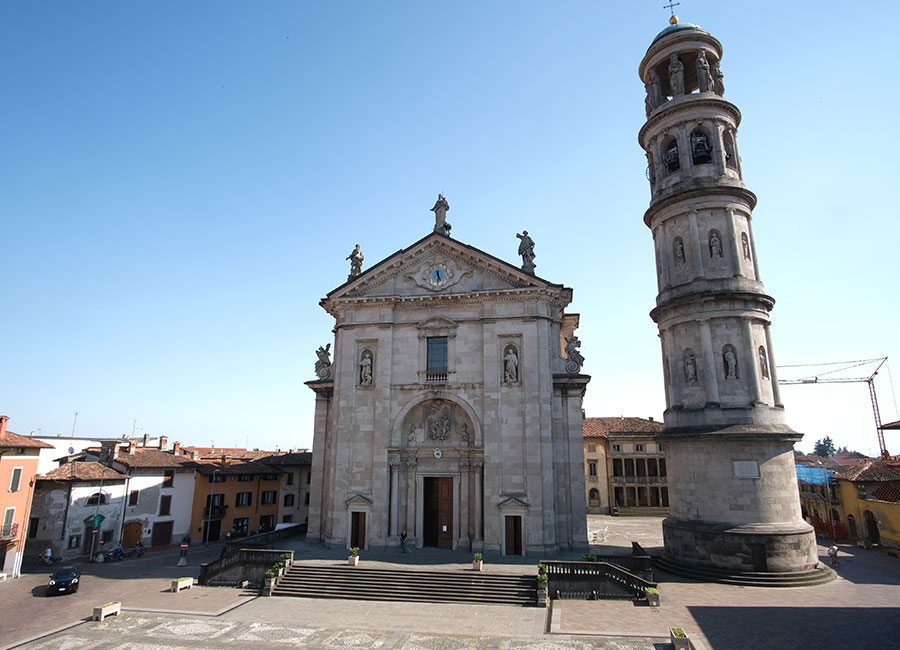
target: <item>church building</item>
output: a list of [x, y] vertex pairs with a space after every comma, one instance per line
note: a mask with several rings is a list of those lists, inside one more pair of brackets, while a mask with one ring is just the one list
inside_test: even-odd
[[330, 547], [399, 548], [401, 532], [407, 531], [409, 546], [496, 552], [511, 555], [540, 554], [554, 550], [587, 548], [582, 399], [590, 377], [580, 373], [583, 362], [575, 332], [579, 315], [563, 313], [572, 300], [572, 289], [540, 278], [534, 274], [534, 243], [526, 232], [517, 234], [522, 265], [518, 267], [450, 237], [446, 198], [437, 197], [434, 232], [363, 271], [359, 245], [350, 255], [351, 273], [347, 281], [327, 294], [320, 304], [335, 320], [334, 341], [318, 350], [317, 379], [306, 383], [316, 394], [308, 537]]

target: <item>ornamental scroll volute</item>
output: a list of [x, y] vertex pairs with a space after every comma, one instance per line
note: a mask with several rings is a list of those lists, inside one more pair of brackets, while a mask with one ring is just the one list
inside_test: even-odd
[[464, 409], [452, 401], [443, 399], [433, 399], [422, 403], [413, 408], [405, 417], [403, 427], [406, 447], [429, 447], [433, 446], [450, 447], [468, 447], [473, 445], [474, 430], [473, 423]]

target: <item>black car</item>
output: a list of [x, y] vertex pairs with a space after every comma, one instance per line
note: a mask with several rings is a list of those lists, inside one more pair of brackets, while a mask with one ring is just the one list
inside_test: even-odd
[[50, 577], [47, 588], [47, 595], [49, 596], [64, 593], [68, 593], [77, 592], [80, 583], [81, 573], [79, 569], [72, 567], [65, 567], [56, 570]]

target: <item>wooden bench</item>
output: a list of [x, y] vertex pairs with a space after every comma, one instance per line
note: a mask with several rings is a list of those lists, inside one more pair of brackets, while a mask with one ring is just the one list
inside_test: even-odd
[[93, 621], [102, 621], [107, 617], [113, 615], [119, 615], [121, 612], [121, 602], [113, 602], [98, 606], [93, 608]]

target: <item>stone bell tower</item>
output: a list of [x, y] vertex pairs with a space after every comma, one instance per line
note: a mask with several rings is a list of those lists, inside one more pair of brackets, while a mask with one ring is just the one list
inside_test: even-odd
[[811, 570], [818, 564], [813, 530], [801, 517], [792, 445], [802, 437], [786, 425], [775, 371], [769, 315], [774, 303], [761, 282], [751, 220], [757, 197], [744, 186], [736, 136], [741, 117], [737, 107], [723, 98], [722, 45], [703, 28], [673, 19], [670, 25], [656, 36], [639, 66], [640, 77], [646, 87], [646, 121], [638, 136], [647, 157], [652, 199], [643, 219], [654, 235], [659, 294], [651, 316], [658, 325], [661, 342], [666, 398], [665, 429], [660, 437], [667, 454], [671, 510], [663, 525], [667, 563], [717, 573], [765, 572], [794, 574]]

